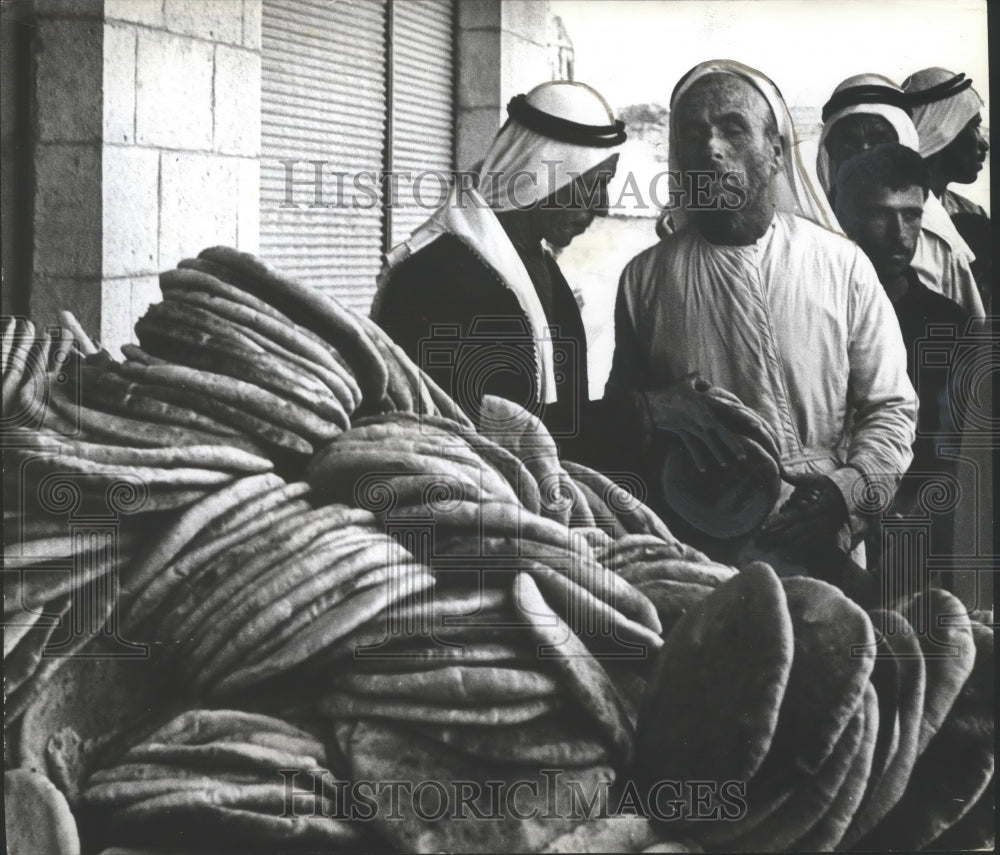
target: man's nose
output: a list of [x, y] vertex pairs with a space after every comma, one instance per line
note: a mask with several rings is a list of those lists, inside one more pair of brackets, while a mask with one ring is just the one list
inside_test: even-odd
[[984, 155], [990, 151], [990, 144], [988, 139], [981, 129], [978, 132], [978, 147], [980, 152]]
[[706, 141], [706, 152], [711, 160], [722, 160], [724, 156], [725, 152], [724, 140], [718, 132], [713, 130], [709, 134]]

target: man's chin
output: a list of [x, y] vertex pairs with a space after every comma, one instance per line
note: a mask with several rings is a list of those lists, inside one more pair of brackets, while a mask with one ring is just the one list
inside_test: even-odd
[[903, 275], [909, 265], [909, 260], [897, 259], [893, 259], [888, 259], [876, 265], [876, 271], [880, 279], [893, 278]]

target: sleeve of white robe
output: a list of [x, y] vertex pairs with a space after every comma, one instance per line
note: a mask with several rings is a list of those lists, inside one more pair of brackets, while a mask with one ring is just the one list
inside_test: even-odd
[[850, 304], [848, 353], [850, 369], [848, 404], [854, 414], [845, 466], [830, 475], [843, 494], [849, 511], [853, 540], [862, 531], [865, 508], [871, 509], [872, 491], [883, 501], [893, 495], [913, 458], [912, 446], [916, 431], [917, 397], [906, 371], [907, 357], [898, 322], [893, 309], [870, 263], [859, 250], [852, 273]]

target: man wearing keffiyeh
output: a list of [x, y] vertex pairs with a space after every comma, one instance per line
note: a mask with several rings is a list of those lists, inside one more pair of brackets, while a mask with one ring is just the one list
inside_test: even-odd
[[[920, 143], [917, 130], [911, 117], [911, 97], [890, 79], [874, 74], [860, 74], [847, 79], [838, 85], [823, 108], [823, 124], [817, 156], [817, 175], [830, 199], [834, 202], [835, 181], [839, 165], [853, 156], [882, 143], [899, 143], [918, 152]], [[956, 302], [972, 317], [983, 317], [985, 312], [973, 268], [975, 256], [936, 195], [932, 193], [927, 197], [912, 267], [924, 285]]]
[[[681, 79], [670, 100], [670, 165], [683, 173], [715, 175], [707, 186], [717, 204], [706, 206], [688, 198], [672, 213], [677, 230], [631, 261], [622, 274], [616, 311], [616, 346], [606, 399], [630, 394], [646, 398], [654, 426], [677, 430], [670, 390], [691, 373], [731, 391], [768, 422], [777, 438], [785, 485], [769, 517], [736, 557], [738, 564], [757, 557], [771, 562], [780, 573], [822, 572], [836, 551], [864, 563], [865, 492], [873, 480], [893, 492], [910, 460], [917, 408], [899, 328], [872, 265], [855, 244], [834, 231], [835, 221], [823, 194], [815, 192], [798, 158], [790, 115], [778, 89], [765, 75], [730, 59], [701, 63]], [[724, 200], [725, 176], [738, 177], [746, 200], [736, 207]], [[705, 478], [725, 478], [725, 453], [706, 467]]]
[[475, 418], [486, 393], [508, 398], [539, 414], [554, 436], [566, 446], [583, 442], [585, 411], [589, 410], [585, 332], [576, 300], [546, 244], [562, 248], [587, 229], [595, 216], [607, 213], [607, 181], [613, 176], [625, 130], [601, 96], [583, 83], [555, 80], [511, 100], [506, 121], [486, 153], [473, 186], [457, 181], [444, 205], [389, 254], [372, 310], [372, 318]]
[[931, 175], [931, 191], [951, 217], [955, 226], [977, 257], [972, 267], [985, 305], [989, 312], [991, 290], [990, 273], [990, 221], [983, 208], [949, 189], [949, 183], [971, 184], [976, 180], [987, 155], [989, 144], [982, 131], [982, 100], [972, 87], [972, 81], [963, 74], [956, 75], [942, 68], [928, 68], [912, 74], [903, 85], [913, 107], [913, 118], [919, 137], [920, 154], [926, 159]]

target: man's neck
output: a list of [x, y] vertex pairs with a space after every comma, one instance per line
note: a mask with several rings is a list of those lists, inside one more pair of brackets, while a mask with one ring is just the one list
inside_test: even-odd
[[929, 168], [930, 182], [930, 190], [939, 200], [947, 187], [950, 181], [943, 173], [939, 159], [935, 158], [931, 158], [926, 161]]
[[774, 218], [775, 210], [773, 204], [760, 209], [750, 210], [745, 209], [734, 212], [714, 212], [698, 215], [696, 222], [698, 230], [707, 241], [715, 245], [740, 246], [753, 244], [765, 234]]
[[502, 227], [513, 244], [519, 248], [531, 251], [541, 251], [541, 238], [534, 233], [532, 227], [532, 219], [526, 211], [514, 210], [498, 213], [497, 217]]
[[880, 279], [882, 285], [891, 302], [894, 304], [898, 303], [909, 291], [909, 281], [908, 270], [902, 273], [894, 276], [888, 276]]

